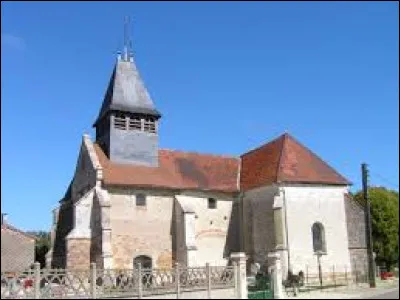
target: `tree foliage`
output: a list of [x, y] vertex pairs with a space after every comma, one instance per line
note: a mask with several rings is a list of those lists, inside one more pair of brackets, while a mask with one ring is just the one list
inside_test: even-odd
[[[373, 245], [373, 250], [376, 254], [376, 260], [378, 264], [384, 264], [389, 269], [394, 263], [398, 262], [399, 252], [399, 195], [397, 191], [389, 190], [383, 187], [372, 187], [368, 189], [368, 195], [370, 200], [371, 206], [372, 231]], [[356, 200], [363, 202], [363, 195], [361, 190], [354, 195]]]
[[46, 254], [49, 250], [51, 246], [50, 234], [49, 232], [41, 231], [32, 231], [28, 233], [35, 236], [36, 237], [35, 250], [35, 262], [39, 262], [41, 266], [41, 268], [44, 268], [46, 264]]

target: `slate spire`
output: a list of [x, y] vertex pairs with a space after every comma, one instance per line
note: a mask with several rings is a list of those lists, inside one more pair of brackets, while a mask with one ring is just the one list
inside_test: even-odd
[[96, 142], [101, 147], [112, 162], [127, 164], [132, 164], [148, 166], [158, 166], [158, 121], [161, 115], [156, 109], [152, 100], [140, 76], [132, 54], [132, 49], [128, 31], [129, 27], [129, 19], [125, 19], [124, 44], [122, 53], [119, 53], [109, 82], [99, 114], [93, 126], [96, 128]]
[[129, 19], [125, 18], [124, 41], [124, 45], [122, 54], [118, 54], [116, 63], [112, 74], [109, 83], [99, 114], [94, 124], [94, 126], [111, 111], [122, 111], [126, 112], [144, 114], [153, 116], [157, 119], [161, 117], [161, 114], [156, 110], [153, 102], [141, 78], [132, 54], [132, 44], [128, 34], [129, 24]]

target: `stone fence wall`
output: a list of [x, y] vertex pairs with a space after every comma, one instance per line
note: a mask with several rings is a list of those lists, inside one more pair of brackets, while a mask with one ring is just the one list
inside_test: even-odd
[[182, 267], [177, 265], [172, 269], [144, 269], [139, 265], [134, 269], [97, 269], [95, 264], [91, 264], [90, 269], [41, 269], [39, 264], [35, 263], [34, 269], [21, 272], [1, 272], [1, 298], [112, 298], [140, 299], [199, 298], [205, 299], [220, 298], [232, 298], [247, 299], [246, 256], [242, 253], [232, 254], [233, 266], [212, 266], [208, 264], [204, 267]]

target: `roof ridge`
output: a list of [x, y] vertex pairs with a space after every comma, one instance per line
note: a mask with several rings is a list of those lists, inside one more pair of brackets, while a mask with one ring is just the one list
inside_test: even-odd
[[1, 223], [1, 228], [8, 229], [15, 232], [23, 235], [29, 238], [36, 240], [36, 236], [35, 236], [24, 231], [8, 223], [3, 223], [2, 225]]
[[284, 134], [280, 134], [280, 135], [274, 138], [268, 142], [265, 143], [244, 153], [241, 155], [239, 156], [241, 157], [259, 150], [264, 147], [278, 140], [284, 136], [285, 135], [287, 135], [286, 131]]
[[294, 142], [298, 144], [302, 147], [312, 155], [316, 158], [318, 159], [324, 164], [332, 171], [337, 175], [340, 177], [349, 184], [351, 184], [351, 183], [348, 179], [343, 176], [336, 170], [332, 167], [323, 159], [309, 148], [292, 136], [288, 134], [287, 133], [287, 137], [290, 137]]
[[278, 166], [276, 174], [276, 182], [281, 182], [279, 181], [281, 170], [281, 164], [284, 153], [286, 142], [289, 136], [289, 135], [286, 131], [284, 134], [279, 137], [282, 138], [282, 144], [279, 158], [278, 162]]
[[191, 154], [207, 156], [211, 156], [215, 157], [230, 158], [240, 160], [240, 156], [232, 156], [225, 154], [220, 154], [204, 153], [193, 151], [189, 151], [172, 149], [164, 148], [160, 148], [159, 151], [166, 151], [183, 153], [187, 154]]

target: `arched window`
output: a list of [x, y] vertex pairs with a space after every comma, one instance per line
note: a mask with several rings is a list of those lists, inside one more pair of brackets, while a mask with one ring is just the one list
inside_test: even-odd
[[137, 268], [139, 263], [141, 264], [141, 268], [146, 269], [151, 269], [152, 267], [152, 261], [151, 257], [145, 255], [135, 256], [133, 263], [134, 264], [134, 268]]
[[322, 252], [326, 253], [326, 249], [325, 234], [324, 228], [322, 224], [318, 222], [315, 222], [312, 227], [313, 247], [314, 252]]

